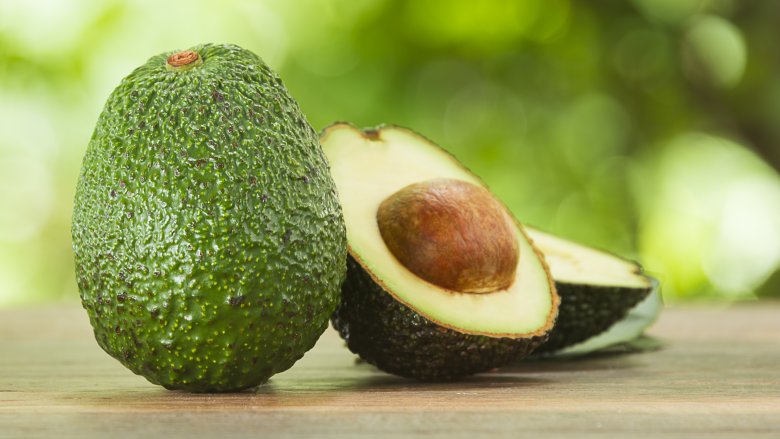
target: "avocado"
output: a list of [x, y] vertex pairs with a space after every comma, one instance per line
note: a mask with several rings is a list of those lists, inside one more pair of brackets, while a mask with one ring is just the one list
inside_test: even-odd
[[[574, 344], [553, 352], [555, 357], [570, 357], [586, 355], [595, 352], [640, 352], [659, 348], [663, 344], [651, 337], [642, 335], [658, 318], [663, 308], [663, 301], [660, 289], [660, 282], [654, 278], [650, 278], [653, 284], [651, 292], [641, 301], [627, 312], [626, 315], [603, 332], [589, 338], [582, 342]], [[542, 354], [542, 356], [550, 356], [550, 354]]]
[[409, 130], [393, 126], [362, 130], [341, 122], [325, 129], [320, 139], [342, 202], [347, 231], [349, 260], [341, 301], [331, 321], [353, 352], [384, 371], [406, 377], [432, 381], [452, 380], [498, 367], [523, 357], [545, 340], [555, 321], [559, 300], [546, 263], [521, 226], [478, 178], [440, 147]]
[[628, 312], [649, 295], [657, 281], [644, 274], [641, 266], [637, 263], [528, 227], [527, 233], [544, 255], [549, 265], [561, 301], [557, 322], [548, 339], [537, 348], [534, 354], [550, 353], [581, 343], [602, 333], [624, 318]]
[[338, 302], [347, 260], [345, 227], [332, 178], [317, 135], [277, 75], [256, 54], [233, 45], [202, 44], [187, 50], [156, 55], [123, 79], [106, 102], [88, 146], [77, 184], [72, 222], [72, 236], [78, 286], [99, 346], [129, 369], [166, 388], [200, 392], [234, 391], [260, 385], [274, 374], [290, 368], [318, 340]]

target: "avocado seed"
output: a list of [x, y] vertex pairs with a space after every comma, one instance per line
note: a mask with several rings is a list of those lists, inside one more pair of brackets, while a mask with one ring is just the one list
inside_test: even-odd
[[414, 274], [428, 282], [443, 288], [464, 293], [485, 293], [508, 288], [514, 279], [519, 257], [519, 249], [513, 222], [503, 205], [485, 188], [461, 180], [440, 178], [411, 184], [401, 189], [384, 200], [377, 211], [377, 221], [380, 233], [386, 245], [399, 262]]

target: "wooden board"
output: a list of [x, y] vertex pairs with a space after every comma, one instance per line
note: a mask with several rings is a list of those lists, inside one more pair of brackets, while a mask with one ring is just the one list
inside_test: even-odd
[[390, 376], [355, 361], [334, 332], [329, 330], [314, 349], [290, 370], [272, 378], [270, 383], [252, 392], [220, 395], [201, 395], [166, 391], [131, 373], [100, 350], [93, 338], [85, 313], [76, 305], [40, 309], [0, 311], [0, 438], [54, 437], [75, 438], [106, 437], [306, 437], [526, 437], [691, 437], [780, 438], [780, 303], [755, 303], [723, 308], [709, 307], [668, 308], [650, 333], [663, 342], [662, 350], [628, 355], [601, 355], [573, 361], [533, 361], [454, 384], [423, 384]]

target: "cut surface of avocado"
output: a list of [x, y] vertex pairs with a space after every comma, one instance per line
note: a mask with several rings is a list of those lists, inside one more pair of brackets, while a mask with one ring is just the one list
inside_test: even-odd
[[625, 318], [629, 311], [649, 295], [654, 286], [653, 279], [644, 274], [640, 265], [608, 253], [580, 244], [528, 227], [527, 233], [537, 247], [544, 253], [561, 299], [558, 320], [547, 341], [536, 349], [535, 353], [546, 353], [558, 351], [583, 342], [597, 336]]
[[456, 179], [484, 188], [484, 183], [465, 168], [451, 155], [423, 137], [403, 128], [388, 126], [379, 129], [361, 130], [347, 124], [335, 124], [325, 130], [321, 139], [343, 208], [351, 257], [392, 297], [434, 323], [467, 334], [514, 338], [538, 336], [547, 333], [555, 320], [558, 298], [546, 265], [517, 222], [513, 222], [513, 232], [517, 240], [519, 251], [514, 281], [506, 288], [486, 293], [474, 294], [452, 291], [422, 280], [397, 260], [384, 242], [377, 223], [377, 212], [382, 202], [406, 186], [434, 179]]
[[596, 249], [546, 233], [531, 227], [526, 226], [526, 230], [529, 236], [545, 256], [548, 265], [555, 281], [573, 284], [603, 285], [613, 287], [620, 287], [636, 289], [648, 289], [652, 286], [650, 278], [642, 274], [641, 268], [635, 263]]

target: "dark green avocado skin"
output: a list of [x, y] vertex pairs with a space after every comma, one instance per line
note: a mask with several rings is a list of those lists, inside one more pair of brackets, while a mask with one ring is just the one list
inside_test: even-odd
[[502, 366], [519, 359], [531, 352], [546, 337], [540, 336], [521, 339], [499, 338], [461, 333], [436, 324], [396, 300], [371, 278], [351, 255], [348, 262], [347, 277], [342, 289], [342, 300], [333, 316], [332, 322], [352, 352], [358, 354], [362, 359], [384, 371], [404, 377], [428, 381], [449, 381]]
[[316, 343], [337, 304], [346, 268], [346, 234], [340, 206], [317, 135], [277, 75], [254, 54], [237, 46], [206, 44], [189, 49], [199, 53], [204, 64], [179, 73], [166, 69], [167, 52], [154, 57], [126, 77], [109, 97], [90, 140], [77, 185], [72, 227], [77, 283], [99, 346], [134, 372], [167, 388], [200, 392], [235, 391], [260, 385], [274, 374], [288, 369]]
[[626, 288], [610, 286], [597, 286], [556, 282], [556, 288], [561, 300], [558, 317], [548, 340], [537, 348], [534, 353], [538, 354], [551, 353], [582, 342], [603, 332], [625, 317], [629, 311], [650, 293], [651, 288]]

